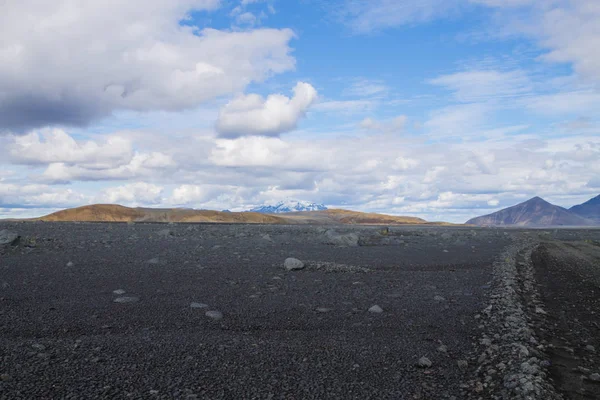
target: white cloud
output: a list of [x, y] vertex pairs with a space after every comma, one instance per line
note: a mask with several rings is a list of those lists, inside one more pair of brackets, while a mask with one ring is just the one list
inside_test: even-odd
[[481, 4], [493, 7], [517, 7], [529, 5], [539, 0], [470, 0], [472, 3]]
[[101, 203], [120, 204], [129, 206], [150, 205], [161, 204], [164, 187], [143, 182], [137, 182], [120, 186], [107, 188], [101, 192], [99, 196], [95, 198], [94, 202]]
[[368, 117], [362, 120], [359, 125], [362, 129], [374, 131], [396, 132], [401, 131], [405, 128], [408, 119], [404, 114], [399, 116], [388, 120], [380, 121], [375, 120], [372, 118]]
[[357, 33], [368, 33], [383, 29], [429, 21], [436, 18], [445, 16], [451, 13], [464, 2], [461, 0], [431, 0], [409, 1], [387, 0], [372, 0], [368, 1], [354, 0], [343, 0], [341, 6], [337, 9], [337, 13], [347, 25]]
[[248, 135], [276, 136], [282, 133], [290, 131], [296, 128], [297, 124], [317, 97], [317, 91], [309, 83], [299, 82], [294, 89], [294, 96], [289, 98], [280, 94], [272, 94], [265, 99], [258, 94], [241, 95], [235, 98], [222, 108], [216, 126], [217, 130], [221, 136], [230, 138]]
[[187, 205], [193, 203], [202, 203], [210, 199], [211, 196], [215, 194], [215, 191], [208, 186], [204, 186], [196, 185], [185, 184], [178, 187], [174, 189], [173, 194], [170, 200], [172, 203], [180, 205]]
[[471, 103], [449, 106], [443, 108], [432, 112], [429, 119], [424, 123], [424, 127], [429, 131], [431, 135], [439, 137], [463, 137], [478, 132], [480, 127], [485, 121], [485, 117], [489, 111], [489, 107], [481, 103]]
[[30, 208], [33, 207], [39, 208], [54, 207], [71, 207], [78, 206], [87, 202], [87, 197], [70, 189], [57, 188], [41, 184], [24, 184], [6, 183], [0, 182], [0, 207], [16, 207], [14, 206]]
[[589, 115], [594, 116], [600, 108], [600, 93], [592, 90], [580, 91], [563, 92], [551, 94], [534, 96], [521, 102], [521, 104], [537, 113], [551, 115], [549, 116], [575, 114], [579, 116], [585, 116]]
[[368, 100], [327, 100], [316, 103], [313, 108], [315, 111], [324, 112], [347, 113], [364, 112], [369, 111], [377, 107], [378, 102], [369, 98]]
[[455, 92], [455, 96], [458, 101], [465, 102], [473, 102], [491, 99], [502, 99], [516, 97], [524, 95], [532, 90], [532, 85], [526, 74], [522, 71], [510, 71], [506, 72], [491, 70], [470, 70], [457, 73], [446, 75], [430, 80], [429, 83], [436, 85], [444, 86]]
[[50, 163], [41, 176], [41, 179], [48, 182], [65, 183], [72, 181], [124, 180], [129, 179], [156, 177], [162, 174], [168, 173], [172, 173], [171, 167], [175, 167], [175, 163], [170, 156], [159, 152], [153, 152], [149, 153], [135, 153], [129, 162], [125, 164], [104, 168], [88, 168], [83, 164]]
[[77, 141], [63, 130], [59, 129], [45, 129], [47, 130], [35, 131], [23, 136], [14, 137], [14, 142], [9, 145], [11, 156], [14, 162], [25, 164], [39, 164], [62, 163], [76, 164], [91, 168], [107, 168], [128, 163], [133, 155], [132, 145], [129, 140], [116, 136], [109, 136], [102, 139], [100, 143], [93, 141]]
[[[524, 34], [537, 40], [538, 44], [548, 52], [540, 57], [548, 62], [570, 63], [579, 77], [597, 83], [600, 79], [600, 54], [597, 50], [597, 44], [600, 39], [600, 3], [596, 0], [550, 0], [542, 1], [512, 0], [508, 1], [490, 0], [477, 0], [476, 2], [499, 8], [501, 12], [499, 20], [505, 31], [510, 34]], [[514, 14], [511, 6], [530, 6], [525, 8], [528, 12], [523, 16], [523, 9]]]
[[384, 82], [377, 80], [360, 79], [353, 83], [349, 88], [345, 90], [343, 94], [349, 96], [360, 97], [360, 98], [376, 96], [382, 96], [386, 94], [389, 90], [389, 88]]
[[97, 118], [111, 114], [115, 110], [183, 110], [219, 96], [242, 91], [250, 82], [259, 82], [272, 75], [293, 69], [295, 63], [288, 44], [294, 34], [288, 29], [262, 29], [240, 32], [221, 31], [209, 28], [201, 30], [178, 24], [191, 10], [211, 10], [218, 6], [219, 0], [150, 0], [141, 5], [136, 2], [111, 1], [107, 2], [58, 0], [50, 3], [33, 0], [3, 3], [0, 21], [1, 31], [0, 46], [0, 130], [22, 132], [32, 128], [55, 124], [68, 125], [84, 125]]

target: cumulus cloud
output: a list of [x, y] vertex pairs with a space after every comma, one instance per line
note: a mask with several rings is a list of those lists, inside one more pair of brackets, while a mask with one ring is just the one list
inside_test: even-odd
[[108, 2], [59, 0], [50, 3], [33, 0], [3, 3], [0, 19], [1, 33], [0, 44], [0, 131], [24, 132], [28, 129], [50, 125], [84, 125], [97, 118], [109, 115], [116, 110], [179, 110], [192, 107], [219, 96], [242, 91], [248, 84], [294, 68], [294, 59], [290, 55], [289, 42], [294, 35], [289, 29], [260, 29], [241, 32], [221, 31], [207, 28], [202, 30], [179, 23], [191, 11], [207, 11], [219, 6], [219, 0], [149, 0], [142, 3], [113, 1]]
[[109, 188], [104, 190], [95, 198], [95, 202], [102, 203], [119, 204], [131, 206], [146, 205], [153, 205], [161, 203], [164, 187], [153, 184], [142, 182], [133, 183]]
[[13, 143], [9, 145], [10, 155], [15, 163], [28, 164], [32, 165], [41, 164], [61, 163], [76, 164], [91, 168], [107, 168], [129, 162], [133, 154], [131, 141], [117, 136], [109, 136], [102, 139], [100, 143], [91, 140], [87, 141], [77, 141], [63, 130], [59, 129], [46, 129], [15, 137]]
[[127, 163], [103, 168], [90, 168], [83, 164], [72, 164], [60, 162], [50, 164], [42, 174], [40, 178], [44, 181], [58, 183], [67, 183], [73, 181], [122, 180], [149, 177], [156, 177], [168, 173], [172, 173], [171, 167], [177, 166], [171, 156], [159, 152], [141, 153], [136, 152], [133, 156]]
[[88, 201], [86, 196], [71, 189], [58, 188], [42, 184], [21, 184], [0, 182], [0, 207], [5, 207], [9, 208], [16, 207], [26, 208], [69, 207], [78, 206]]
[[272, 94], [265, 99], [261, 96], [256, 94], [242, 95], [235, 98], [222, 108], [216, 125], [216, 129], [222, 137], [234, 138], [247, 135], [276, 136], [282, 133], [295, 129], [299, 120], [304, 117], [307, 110], [317, 98], [317, 92], [312, 85], [300, 81], [293, 90], [294, 94], [292, 99], [280, 94]]

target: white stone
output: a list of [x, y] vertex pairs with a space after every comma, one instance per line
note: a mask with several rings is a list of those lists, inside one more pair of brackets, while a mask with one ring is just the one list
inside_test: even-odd
[[286, 270], [291, 271], [296, 270], [300, 270], [305, 268], [305, 266], [303, 262], [295, 258], [287, 258], [284, 262], [284, 266]]
[[140, 298], [136, 297], [118, 297], [114, 299], [114, 302], [119, 303], [131, 303], [138, 302]]
[[378, 305], [374, 305], [368, 309], [369, 312], [374, 313], [383, 313], [384, 310]]
[[212, 311], [208, 311], [204, 314], [208, 317], [215, 320], [220, 320], [223, 318], [223, 314], [219, 311], [215, 310], [210, 310]]

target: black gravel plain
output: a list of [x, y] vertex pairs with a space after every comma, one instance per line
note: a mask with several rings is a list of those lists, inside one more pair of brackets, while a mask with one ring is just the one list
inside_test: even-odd
[[[381, 231], [381, 227], [346, 227], [192, 224], [157, 224], [2, 222], [0, 228], [19, 233], [19, 241], [0, 250], [0, 399], [176, 398], [181, 399], [423, 399], [464, 398], [465, 382], [471, 378], [475, 365], [460, 369], [456, 362], [472, 358], [481, 329], [476, 318], [484, 307], [493, 281], [492, 263], [519, 231], [462, 227], [408, 226]], [[326, 230], [333, 229], [339, 234], [353, 233], [361, 237], [360, 246], [347, 247], [328, 244]], [[307, 264], [304, 270], [286, 271], [282, 265], [287, 257], [295, 257]], [[427, 357], [433, 365], [426, 369], [417, 365], [421, 357]], [[222, 319], [206, 317], [206, 311], [220, 311]], [[368, 311], [374, 304], [383, 308], [382, 314]]]

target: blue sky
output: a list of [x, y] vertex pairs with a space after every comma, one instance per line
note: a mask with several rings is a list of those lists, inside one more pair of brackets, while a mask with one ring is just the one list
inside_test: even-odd
[[33, 0], [10, 4], [0, 18], [4, 33], [0, 41], [0, 218], [37, 216], [63, 208], [95, 203], [117, 203], [130, 206], [179, 207], [242, 210], [288, 198], [321, 202], [329, 206], [459, 222], [538, 196], [568, 208], [600, 193], [600, 131], [599, 124], [600, 88], [600, 4], [594, 0], [370, 0], [150, 0], [142, 2], [59, 1], [41, 6]]

